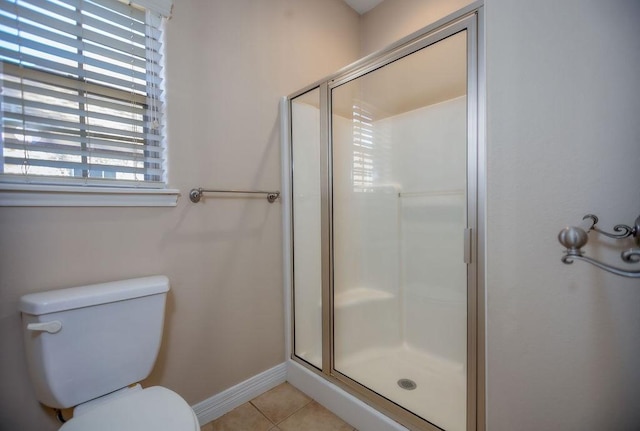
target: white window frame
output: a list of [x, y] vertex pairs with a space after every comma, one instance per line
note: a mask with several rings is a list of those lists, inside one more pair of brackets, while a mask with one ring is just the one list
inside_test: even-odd
[[[55, 178], [49, 177], [46, 182], [42, 182], [34, 175], [34, 182], [13, 182], [4, 180], [0, 181], [0, 206], [52, 206], [56, 207], [85, 206], [176, 206], [180, 190], [167, 188], [167, 178], [166, 174], [167, 160], [166, 141], [163, 146], [164, 157], [163, 162], [165, 172], [160, 187], [147, 186], [143, 183], [134, 185], [121, 184], [100, 185], [65, 182], [65, 177]], [[172, 0], [138, 0], [122, 2], [141, 7], [159, 16], [168, 17], [172, 6]]]

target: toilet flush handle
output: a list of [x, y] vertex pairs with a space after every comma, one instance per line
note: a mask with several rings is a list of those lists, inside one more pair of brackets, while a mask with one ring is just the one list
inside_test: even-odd
[[56, 321], [45, 322], [41, 323], [29, 323], [26, 328], [31, 331], [47, 332], [52, 334], [56, 333], [60, 331], [62, 327], [62, 323], [56, 320]]

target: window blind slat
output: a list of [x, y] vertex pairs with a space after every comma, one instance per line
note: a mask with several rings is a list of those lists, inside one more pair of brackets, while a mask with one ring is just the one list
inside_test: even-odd
[[[40, 57], [23, 53], [20, 57], [20, 60], [30, 64], [35, 64], [48, 69], [65, 73], [73, 77], [90, 79], [98, 83], [110, 84], [121, 89], [125, 89], [141, 93], [145, 93], [147, 86], [138, 82], [130, 81], [90, 71], [80, 69], [54, 61], [42, 59]], [[0, 56], [6, 56], [8, 50], [4, 48], [0, 47]]]
[[16, 97], [5, 96], [3, 99], [5, 104], [3, 107], [3, 112], [15, 112], [20, 109], [28, 109], [30, 108], [39, 110], [41, 116], [49, 117], [60, 113], [64, 113], [72, 115], [82, 116], [90, 120], [103, 120], [115, 123], [120, 123], [127, 126], [132, 126], [152, 128], [155, 125], [151, 122], [138, 119], [141, 115], [134, 117], [125, 117], [118, 115], [114, 115], [98, 112], [94, 112], [90, 110], [91, 106], [83, 108], [79, 106], [74, 108], [57, 104], [46, 103], [33, 100], [26, 100]]
[[[27, 96], [32, 95], [41, 99], [50, 98], [57, 99], [58, 103], [71, 102], [78, 103], [82, 102], [101, 109], [115, 110], [123, 114], [136, 115], [149, 115], [145, 107], [130, 101], [123, 100], [119, 102], [114, 102], [98, 97], [94, 97], [88, 98], [85, 96], [74, 93], [52, 90], [48, 88], [39, 87], [23, 83], [22, 85], [18, 82], [13, 82], [6, 80], [1, 80], [1, 85], [9, 91], [18, 92]], [[7, 101], [6, 95], [4, 100]]]
[[137, 80], [143, 81], [147, 78], [145, 69], [130, 67], [129, 68], [109, 62], [101, 61], [91, 57], [87, 57], [84, 53], [80, 54], [57, 48], [49, 44], [42, 43], [14, 35], [5, 34], [3, 35], [5, 42], [15, 44], [36, 51], [44, 57], [54, 56], [60, 59], [65, 59], [74, 62], [97, 67], [104, 70], [103, 74], [109, 75], [113, 74], [127, 77], [129, 76]]
[[119, 13], [111, 7], [115, 3], [106, 1], [98, 2], [93, 2], [89, 0], [56, 0], [55, 3], [49, 0], [29, 0], [28, 3], [47, 12], [47, 15], [55, 14], [76, 22], [82, 21], [88, 14], [94, 15], [93, 20], [99, 17], [99, 20], [125, 27], [141, 34], [145, 34], [145, 18], [143, 12], [130, 8], [128, 13]]
[[[83, 39], [73, 38], [59, 32], [52, 31], [45, 27], [39, 27], [23, 21], [20, 26], [21, 32], [47, 39], [47, 40], [83, 51], [83, 52], [108, 57], [120, 62], [129, 64], [138, 68], [146, 68], [146, 63], [144, 59], [137, 56], [126, 54], [119, 51], [111, 50], [95, 44], [87, 43]], [[11, 27], [16, 20], [10, 19], [3, 15], [0, 15], [0, 26]], [[3, 40], [7, 38], [7, 33], [0, 28]]]
[[16, 120], [17, 124], [22, 125], [27, 129], [32, 128], [37, 130], [43, 126], [53, 126], [48, 130], [59, 130], [64, 133], [64, 130], [71, 130], [75, 129], [88, 132], [97, 132], [107, 134], [111, 136], [120, 136], [151, 140], [159, 140], [159, 137], [150, 133], [135, 132], [130, 130], [122, 130], [114, 128], [101, 126], [90, 124], [77, 123], [70, 121], [66, 121], [62, 120], [10, 112], [3, 112], [3, 116], [8, 120]]
[[90, 130], [78, 130], [52, 127], [50, 126], [41, 126], [36, 131], [32, 128], [25, 128], [26, 123], [20, 122], [12, 123], [8, 120], [2, 130], [6, 133], [10, 133], [16, 136], [23, 136], [26, 141], [32, 138], [45, 137], [62, 140], [63, 139], [91, 144], [117, 146], [125, 148], [130, 147], [134, 149], [144, 144], [148, 145], [151, 148], [160, 148], [161, 139], [160, 135], [155, 135], [154, 139], [144, 139], [125, 136], [94, 132]]
[[[88, 148], [76, 147], [45, 142], [40, 142], [36, 145], [29, 145], [28, 153], [40, 153], [64, 155], [71, 155], [85, 157], [101, 158], [113, 160], [126, 161], [130, 161], [160, 164], [162, 159], [150, 155], [146, 155], [142, 152], [138, 154], [130, 152], [125, 152], [95, 148]], [[23, 151], [25, 150], [23, 143], [13, 139], [5, 139], [5, 148]]]
[[[71, 9], [94, 11], [97, 6], [102, 6], [106, 10], [117, 13], [129, 19], [133, 19], [140, 23], [145, 23], [145, 11], [138, 9], [129, 7], [127, 4], [117, 0], [56, 0], [55, 4], [50, 4], [50, 0], [28, 0], [28, 3], [38, 5], [44, 9], [48, 9], [52, 6], [56, 6], [60, 7], [60, 3], [67, 6]], [[5, 8], [11, 10], [11, 6], [5, 6]], [[13, 0], [9, 0], [8, 4], [13, 3]], [[103, 15], [97, 12], [97, 15], [101, 16]]]
[[[13, 134], [17, 136], [24, 136], [26, 140], [43, 139], [60, 142], [64, 142], [89, 145], [99, 148], [118, 148], [127, 149], [135, 151], [145, 151], [153, 154], [160, 154], [163, 150], [159, 145], [145, 145], [142, 140], [135, 144], [131, 141], [118, 141], [99, 138], [95, 135], [82, 134], [77, 131], [75, 135], [68, 133], [57, 133], [41, 131], [15, 129], [7, 126], [3, 130], [5, 134]], [[20, 142], [24, 149], [25, 142], [15, 138], [16, 142]]]
[[102, 0], [101, 2], [95, 2], [84, 0], [59, 0], [59, 1], [77, 9], [82, 9], [84, 15], [85, 12], [99, 17], [110, 22], [124, 26], [144, 35], [146, 27], [144, 13], [133, 8], [127, 7], [117, 10], [113, 7], [117, 7], [123, 3]]
[[[107, 172], [158, 175], [162, 175], [163, 170], [159, 169], [151, 169], [143, 167], [123, 166], [106, 165], [98, 164], [93, 164], [78, 162], [58, 160], [47, 160], [28, 158], [30, 166], [36, 166], [67, 169], [82, 170], [98, 170]], [[7, 165], [12, 165], [23, 166], [23, 159], [12, 157], [4, 157], [4, 163]]]
[[[81, 37], [87, 26], [101, 31], [111, 35], [116, 38], [125, 38], [132, 43], [141, 46], [145, 46], [145, 25], [139, 22], [136, 29], [136, 21], [128, 17], [116, 14], [116, 21], [111, 21], [107, 16], [109, 13], [108, 9], [104, 9], [103, 15], [104, 19], [98, 19], [80, 11], [79, 9], [66, 7], [47, 0], [29, 0], [29, 10], [47, 17], [49, 22], [67, 22], [80, 23], [83, 25], [76, 25], [74, 30], [68, 33], [76, 36]], [[36, 22], [44, 22], [43, 18], [35, 19]], [[93, 9], [91, 3], [88, 1], [86, 6]], [[86, 11], [85, 5], [77, 4], [78, 7], [82, 6], [84, 11]], [[11, 8], [5, 8], [6, 12], [11, 13]], [[54, 25], [53, 28], [58, 27]]]
[[83, 142], [91, 142], [95, 139], [102, 139], [108, 141], [119, 141], [125, 143], [139, 144], [146, 141], [150, 146], [158, 146], [163, 138], [158, 134], [148, 133], [144, 135], [144, 138], [132, 136], [128, 131], [119, 131], [119, 133], [96, 132], [94, 127], [71, 128], [57, 127], [46, 124], [30, 123], [20, 120], [12, 120], [8, 117], [4, 125], [3, 130], [7, 133], [11, 133], [17, 136], [33, 137], [37, 137], [36, 133], [50, 133], [68, 136], [79, 136], [84, 138]]
[[[134, 19], [141, 22], [145, 22], [145, 11], [135, 8], [130, 7], [129, 5], [118, 0], [106, 0], [94, 1], [92, 0], [89, 2], [101, 5], [113, 11], [125, 16], [129, 16]], [[75, 7], [80, 7], [80, 3], [82, 2], [86, 4], [88, 0], [63, 0], [64, 2], [72, 5]]]
[[[103, 97], [124, 102], [133, 103], [144, 106], [147, 102], [147, 97], [139, 93], [131, 93], [128, 89], [124, 90], [97, 84], [48, 72], [36, 70], [32, 68], [6, 63], [0, 63], [0, 77], [5, 81], [12, 81], [20, 83], [41, 83], [53, 87], [59, 88], [61, 92], [72, 90], [82, 93], [92, 98]], [[154, 85], [147, 85], [148, 92], [147, 96], [150, 98], [156, 99], [161, 97], [161, 87]]]
[[[50, 29], [67, 34], [71, 37], [82, 37], [83, 40], [88, 41], [126, 53], [143, 59], [146, 58], [146, 50], [145, 45], [134, 45], [122, 40], [113, 38], [107, 34], [102, 33], [88, 29], [84, 29], [81, 35], [79, 33], [79, 26], [75, 24], [64, 22], [22, 6], [16, 6], [19, 16], [20, 16]], [[14, 20], [14, 27], [18, 30], [20, 25], [19, 21]]]

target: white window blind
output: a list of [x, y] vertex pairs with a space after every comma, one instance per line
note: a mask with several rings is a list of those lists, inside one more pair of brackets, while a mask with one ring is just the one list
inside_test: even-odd
[[1, 142], [3, 159], [0, 174], [2, 182], [23, 182], [39, 184], [93, 185], [136, 187], [165, 187], [164, 111], [162, 93], [162, 18], [156, 12], [135, 7], [116, 0], [0, 0], [0, 62], [2, 130]]

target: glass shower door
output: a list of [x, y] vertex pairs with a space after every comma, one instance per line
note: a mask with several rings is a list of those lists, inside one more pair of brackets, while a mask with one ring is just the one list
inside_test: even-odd
[[332, 233], [333, 319], [333, 375], [360, 392], [367, 391], [445, 430], [462, 431], [466, 429], [467, 383], [467, 267], [465, 261], [465, 235], [468, 231], [467, 210], [467, 146], [468, 30], [462, 30], [354, 79], [334, 84], [331, 89]]

